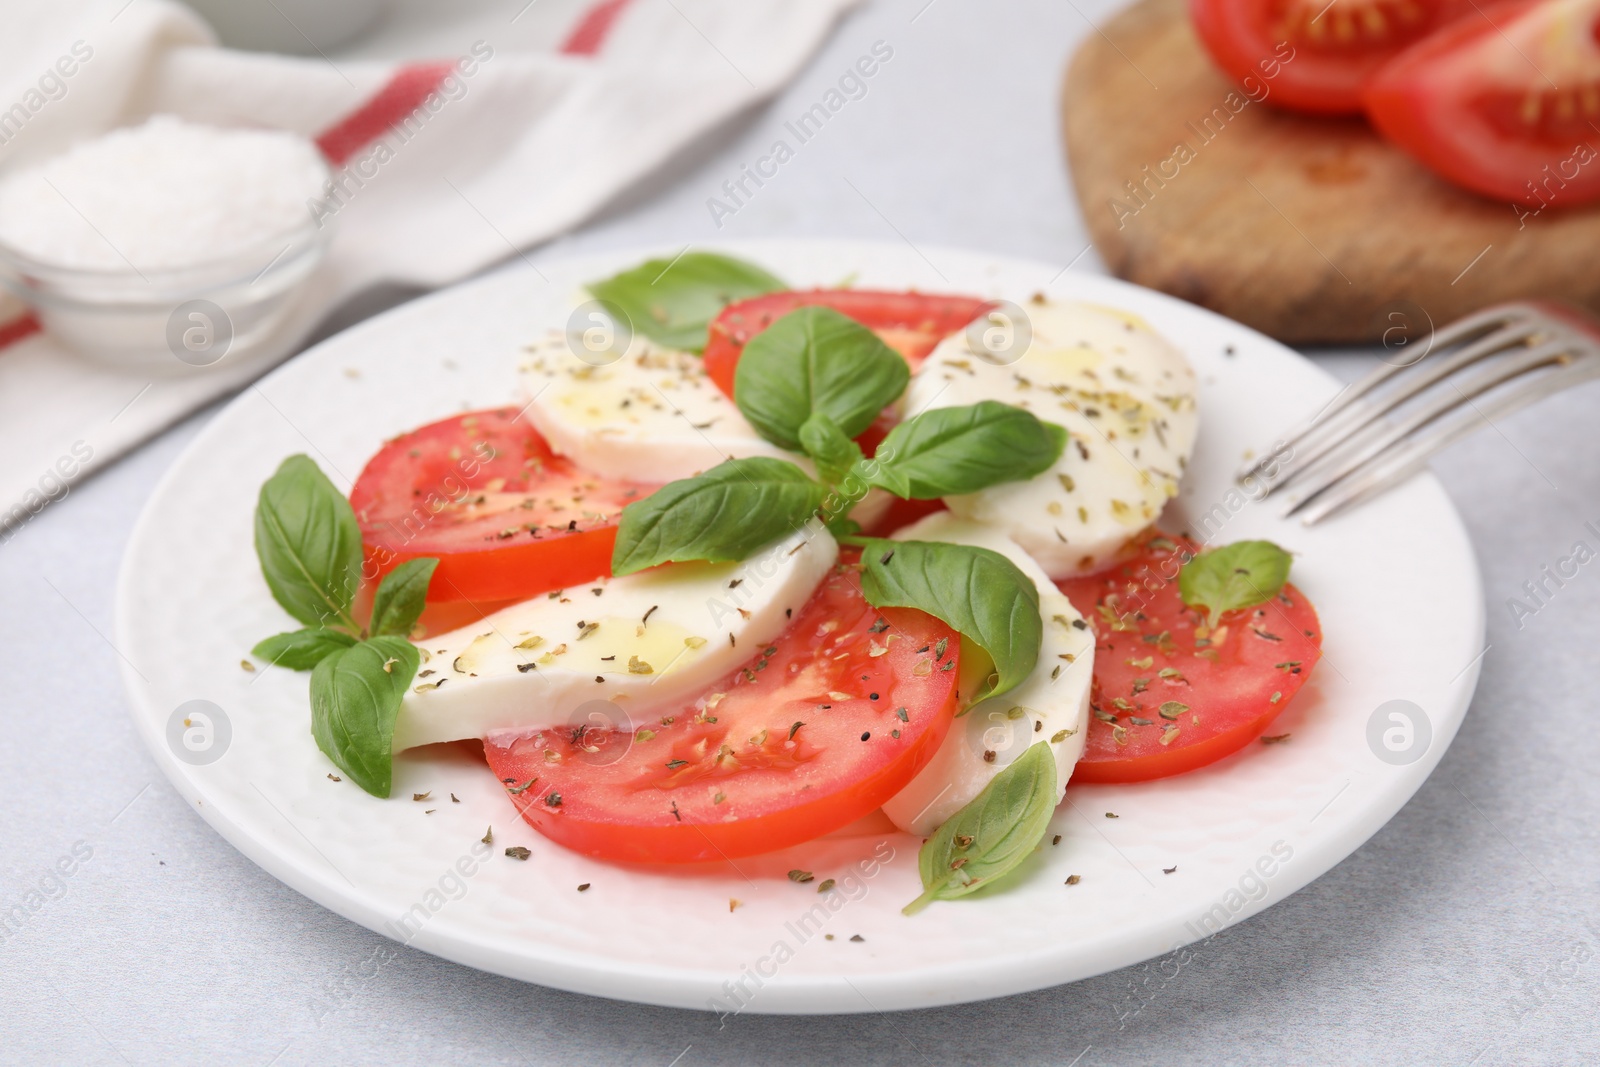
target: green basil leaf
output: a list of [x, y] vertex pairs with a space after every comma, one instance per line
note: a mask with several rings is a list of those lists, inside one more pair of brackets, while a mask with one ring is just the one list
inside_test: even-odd
[[789, 288], [782, 280], [751, 263], [722, 255], [695, 252], [679, 256], [674, 260], [654, 259], [612, 277], [589, 284], [587, 288], [615, 316], [620, 315], [634, 329], [668, 348], [699, 352], [706, 345], [708, 324], [731, 302]]
[[827, 491], [791, 462], [765, 457], [732, 458], [699, 475], [671, 483], [623, 508], [613, 555], [613, 574], [624, 575], [665, 562], [697, 560], [728, 561], [745, 559], [757, 549], [798, 529], [817, 511]]
[[862, 590], [867, 601], [877, 607], [907, 607], [919, 609], [942, 620], [989, 655], [995, 664], [995, 676], [969, 699], [971, 703], [1006, 692], [1028, 677], [1035, 667], [1042, 638], [1042, 624], [1037, 586], [1009, 560], [988, 548], [943, 543], [873, 539], [863, 542]]
[[255, 517], [254, 540], [263, 575], [274, 598], [293, 617], [313, 628], [336, 622], [352, 625], [348, 614], [359, 584], [362, 559], [361, 534], [350, 504], [309, 457], [302, 454], [288, 457], [261, 488]]
[[1179, 573], [1179, 592], [1186, 605], [1207, 609], [1209, 626], [1216, 626], [1222, 615], [1229, 611], [1262, 603], [1277, 595], [1287, 580], [1292, 560], [1289, 553], [1269, 541], [1256, 540], [1239, 542], [1199, 554], [1184, 564]]
[[375, 594], [369, 628], [370, 634], [407, 636], [415, 625], [424, 607], [430, 580], [439, 561], [434, 558], [417, 558], [402, 563], [384, 577]]
[[876, 456], [873, 460], [864, 462], [862, 470], [870, 484], [883, 489], [895, 496], [905, 499], [912, 499], [912, 483], [909, 475]]
[[841, 482], [852, 466], [864, 457], [859, 446], [839, 428], [838, 424], [827, 414], [819, 411], [811, 414], [799, 428], [800, 443], [806, 454], [812, 458], [824, 480], [831, 485]]
[[[1040, 420], [1026, 410], [990, 399], [971, 406], [939, 408], [918, 415], [894, 427], [876, 453], [881, 462], [872, 482], [902, 496], [920, 500], [974, 492], [1003, 482], [1026, 480], [1049, 469], [1059, 458], [1068, 436], [1062, 427]], [[903, 493], [896, 487], [908, 486]]]
[[783, 316], [746, 344], [735, 370], [734, 399], [740, 410], [761, 435], [781, 447], [796, 451], [801, 447], [800, 428], [814, 411], [828, 414], [847, 438], [863, 433], [884, 407], [898, 398], [910, 380], [907, 362], [868, 328], [833, 309], [809, 305]]
[[393, 731], [402, 699], [420, 664], [420, 653], [410, 642], [396, 636], [381, 636], [353, 645], [321, 660], [311, 673], [312, 733], [320, 749], [354, 782], [373, 796], [388, 797], [391, 788]]
[[355, 638], [341, 631], [319, 628], [300, 630], [276, 635], [259, 642], [251, 651], [254, 656], [267, 660], [274, 665], [293, 670], [311, 670], [325, 657], [356, 644]]
[[913, 915], [935, 900], [958, 898], [989, 884], [1013, 871], [1040, 843], [1058, 801], [1055, 758], [1046, 742], [1035, 743], [994, 777], [981, 793], [937, 829], [919, 851], [919, 871], [925, 891], [902, 910], [907, 915]]

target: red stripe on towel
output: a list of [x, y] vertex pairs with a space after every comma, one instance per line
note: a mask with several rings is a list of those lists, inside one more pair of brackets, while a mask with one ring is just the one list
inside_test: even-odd
[[[453, 61], [433, 61], [402, 66], [371, 99], [317, 137], [316, 144], [332, 165], [340, 166], [361, 149], [386, 133], [425, 102], [456, 66]], [[600, 50], [619, 16], [632, 0], [599, 0], [587, 9], [559, 49], [562, 54], [593, 56]]]
[[598, 53], [617, 18], [632, 0], [600, 0], [586, 11], [559, 50], [562, 54], [575, 55], [594, 55]]
[[363, 147], [384, 134], [423, 104], [456, 67], [452, 60], [405, 65], [366, 103], [325, 131], [315, 141], [332, 166], [340, 166]]
[[37, 317], [30, 311], [0, 325], [0, 350], [41, 331], [42, 327]]

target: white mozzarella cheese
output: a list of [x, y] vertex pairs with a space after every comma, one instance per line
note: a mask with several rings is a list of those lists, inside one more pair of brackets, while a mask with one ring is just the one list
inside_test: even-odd
[[636, 335], [623, 356], [608, 365], [590, 365], [570, 352], [565, 335], [558, 332], [529, 346], [520, 370], [527, 406], [525, 415], [556, 451], [602, 477], [648, 483], [663, 483], [692, 476], [730, 458], [766, 456], [810, 464], [760, 437], [735, 406], [706, 375], [700, 356], [659, 347]]
[[[692, 476], [731, 458], [763, 456], [791, 461], [814, 476], [814, 466], [807, 457], [783, 449], [763, 439], [706, 374], [699, 355], [661, 348], [636, 335], [624, 355], [613, 363], [595, 366], [578, 359], [569, 349], [565, 335], [558, 332], [530, 346], [520, 368], [527, 405], [525, 416], [558, 453], [604, 478], [659, 484]], [[894, 498], [880, 489], [870, 489], [848, 514], [864, 526], [869, 526], [886, 512]]]
[[939, 541], [987, 548], [1006, 556], [1034, 582], [1039, 592], [1044, 629], [1037, 665], [1031, 674], [1012, 690], [978, 703], [955, 721], [932, 760], [910, 783], [882, 807], [886, 815], [901, 829], [924, 838], [970, 801], [998, 774], [1035, 742], [1049, 743], [1057, 764], [1058, 802], [1085, 744], [1094, 656], [1094, 633], [1036, 562], [999, 529], [938, 512], [892, 535], [897, 540]]
[[1026, 306], [1032, 337], [1020, 358], [1005, 364], [977, 351], [965, 331], [939, 344], [914, 378], [906, 397], [907, 413], [996, 399], [1029, 410], [1041, 419], [1063, 425], [1071, 439], [1054, 467], [1026, 482], [1005, 483], [971, 494], [946, 498], [951, 512], [1002, 529], [1054, 578], [1101, 570], [1140, 531], [1154, 522], [1168, 499], [1175, 495], [1193, 445], [1197, 427], [1195, 376], [1184, 355], [1137, 317], [1100, 306], [1035, 299]]
[[394, 751], [430, 743], [483, 737], [503, 731], [522, 732], [580, 722], [592, 701], [613, 701], [616, 717], [636, 722], [697, 693], [745, 662], [784, 631], [792, 611], [798, 611], [837, 561], [838, 544], [816, 523], [738, 563], [682, 563], [591, 583], [510, 606], [466, 627], [422, 640], [426, 661], [402, 703], [394, 734]]

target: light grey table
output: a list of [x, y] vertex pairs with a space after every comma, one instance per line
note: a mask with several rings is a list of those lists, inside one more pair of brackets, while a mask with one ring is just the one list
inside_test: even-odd
[[[124, 708], [110, 635], [114, 579], [129, 531], [152, 485], [214, 411], [197, 415], [47, 509], [0, 548], [0, 647], [8, 672], [0, 704], [0, 911], [43, 885], [49, 895], [0, 945], [0, 1062], [304, 1064], [474, 1061], [572, 1064], [899, 1063], [1136, 1064], [1235, 1063], [1570, 1064], [1600, 1061], [1600, 902], [1597, 898], [1600, 735], [1587, 674], [1600, 674], [1600, 562], [1588, 564], [1519, 627], [1506, 602], [1579, 540], [1600, 549], [1600, 477], [1592, 387], [1481, 432], [1435, 464], [1466, 518], [1485, 573], [1491, 641], [1473, 711], [1442, 764], [1412, 802], [1362, 849], [1313, 885], [1211, 941], [1174, 978], [1151, 965], [1006, 1000], [896, 1015], [731, 1018], [612, 1002], [522, 985], [397, 946], [305, 900], [242, 858], [177, 798], [143, 750]], [[1087, 247], [1060, 156], [1054, 99], [1064, 58], [1109, 6], [912, 0], [862, 9], [787, 94], [582, 232], [530, 255], [533, 261], [618, 245], [774, 235], [870, 237], [911, 242], [936, 259], [941, 244], [1069, 262]], [[867, 88], [718, 229], [706, 204], [879, 39], [895, 51]], [[1344, 378], [1365, 370], [1371, 354], [1314, 353], [1312, 358]], [[56, 882], [48, 876], [73, 849], [92, 853]], [[1405, 603], [1375, 603], [1373, 612], [1406, 612]]]

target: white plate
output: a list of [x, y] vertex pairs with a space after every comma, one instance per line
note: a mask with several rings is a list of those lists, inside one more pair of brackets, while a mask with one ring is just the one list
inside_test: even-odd
[[[638, 263], [647, 252], [611, 254], [528, 271], [502, 274], [417, 301], [339, 335], [285, 365], [227, 407], [188, 448], [154, 493], [128, 547], [115, 620], [133, 714], [151, 752], [176, 787], [229, 842], [279, 879], [341, 915], [453, 961], [548, 986], [663, 1005], [788, 1013], [905, 1009], [987, 998], [1068, 982], [1164, 954], [1280, 900], [1340, 862], [1386, 822], [1418, 788], [1455, 734], [1475, 685], [1484, 629], [1483, 595], [1468, 538], [1438, 482], [1424, 475], [1366, 508], [1310, 530], [1277, 518], [1276, 508], [1228, 495], [1239, 460], [1334, 392], [1333, 380], [1286, 348], [1237, 324], [1164, 295], [1039, 263], [880, 244], [765, 242], [728, 246], [800, 285], [835, 284], [977, 293], [1023, 301], [1035, 291], [1110, 304], [1139, 313], [1185, 350], [1201, 378], [1201, 432], [1187, 481], [1165, 524], [1179, 529], [1204, 512], [1223, 519], [1220, 541], [1266, 536], [1297, 552], [1293, 579], [1317, 603], [1326, 636], [1325, 661], [1271, 732], [1293, 734], [1287, 744], [1257, 745], [1208, 769], [1147, 785], [1070, 787], [1047, 844], [1018, 877], [978, 898], [935, 905], [909, 920], [898, 909], [918, 893], [915, 839], [894, 833], [836, 837], [770, 856], [686, 872], [613, 866], [563, 851], [525, 826], [491, 773], [466, 757], [400, 758], [391, 801], [334, 782], [308, 731], [307, 675], [278, 670], [248, 674], [239, 663], [255, 641], [290, 625], [264, 587], [251, 544], [256, 489], [287, 454], [309, 451], [344, 489], [385, 437], [457, 411], [515, 403], [518, 347], [544, 329], [563, 326], [583, 282]], [[178, 706], [198, 698], [222, 708], [231, 737], [216, 729], [206, 765], [183, 761], [168, 729]], [[1369, 737], [1375, 709], [1393, 699], [1413, 702], [1427, 719], [1404, 763]], [[794, 866], [839, 879], [843, 892], [823, 895], [784, 876]], [[893, 858], [864, 877], [844, 875], [875, 850]], [[493, 854], [479, 864], [472, 849], [492, 823]], [[526, 863], [502, 855], [508, 844], [533, 850]]]

